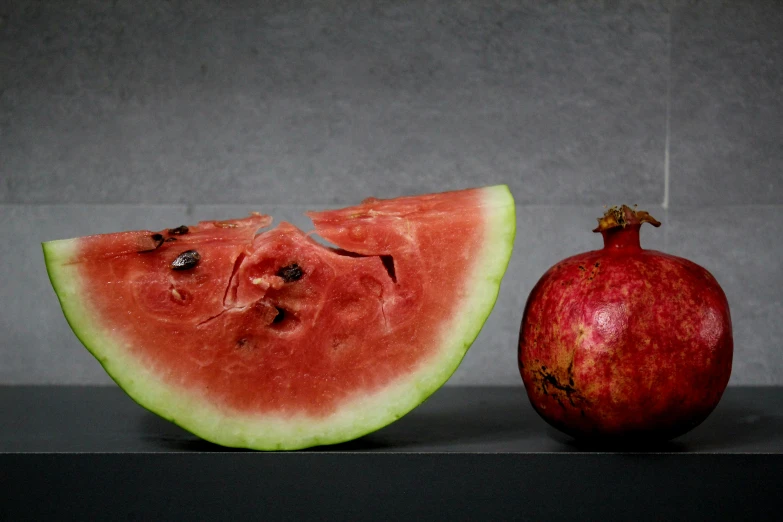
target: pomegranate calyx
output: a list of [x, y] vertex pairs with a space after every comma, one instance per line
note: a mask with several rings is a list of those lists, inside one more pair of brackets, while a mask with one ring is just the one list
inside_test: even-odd
[[640, 225], [643, 223], [649, 223], [657, 228], [662, 224], [645, 211], [635, 210], [625, 205], [619, 206], [614, 206], [608, 209], [602, 217], [598, 218], [598, 226], [592, 232], [603, 232], [615, 228], [620, 227], [624, 228], [629, 225]]

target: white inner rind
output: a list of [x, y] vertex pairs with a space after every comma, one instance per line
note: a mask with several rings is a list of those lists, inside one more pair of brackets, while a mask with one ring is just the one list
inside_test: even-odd
[[459, 304], [452, 319], [443, 323], [441, 338], [437, 352], [415, 370], [374, 393], [361, 395], [341, 404], [336, 412], [324, 418], [314, 418], [303, 415], [282, 417], [268, 414], [255, 416], [216, 406], [207, 397], [171, 384], [154, 369], [140, 363], [124, 339], [101, 326], [98, 317], [80, 297], [83, 281], [76, 265], [67, 264], [75, 253], [78, 240], [51, 241], [43, 245], [47, 269], [67, 320], [78, 337], [120, 387], [140, 405], [206, 440], [225, 446], [267, 450], [288, 450], [344, 442], [374, 431], [398, 419], [420, 404], [445, 383], [458, 367], [468, 349], [479, 333], [496, 301], [501, 281], [510, 259], [515, 233], [515, 208], [512, 195], [505, 185], [482, 188], [484, 200], [479, 209], [484, 213], [485, 229], [483, 247], [476, 253], [472, 273], [466, 277], [463, 294], [454, 298]]

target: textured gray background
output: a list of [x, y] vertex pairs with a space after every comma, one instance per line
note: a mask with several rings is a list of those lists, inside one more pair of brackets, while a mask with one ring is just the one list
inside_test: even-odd
[[515, 252], [496, 309], [451, 384], [519, 384], [515, 355], [518, 326], [526, 296], [540, 275], [559, 258], [600, 246], [600, 237], [589, 232], [605, 204], [638, 203], [664, 222], [662, 229], [644, 229], [643, 244], [696, 260], [714, 273], [729, 296], [735, 331], [735, 365], [731, 384], [783, 384], [783, 272], [781, 268], [783, 221], [783, 4], [775, 1], [698, 2], [662, 1], [550, 2], [336, 2], [122, 1], [40, 2], [0, 0], [0, 333], [0, 383], [109, 383], [109, 379], [68, 329], [47, 279], [40, 250], [40, 241], [127, 229], [154, 228], [259, 210], [307, 227], [302, 210], [353, 204], [370, 195], [382, 197], [508, 183], [518, 203], [518, 232]]

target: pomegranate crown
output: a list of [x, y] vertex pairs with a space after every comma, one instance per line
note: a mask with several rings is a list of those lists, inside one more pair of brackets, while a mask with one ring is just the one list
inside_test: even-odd
[[637, 210], [631, 208], [626, 205], [619, 206], [614, 206], [608, 209], [602, 217], [598, 218], [598, 227], [593, 230], [593, 232], [603, 232], [615, 228], [620, 227], [624, 228], [629, 225], [640, 225], [646, 222], [658, 228], [662, 224], [645, 211]]

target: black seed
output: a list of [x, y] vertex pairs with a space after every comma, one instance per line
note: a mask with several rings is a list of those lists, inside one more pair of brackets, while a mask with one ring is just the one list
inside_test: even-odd
[[276, 307], [277, 311], [277, 314], [273, 320], [273, 324], [276, 324], [282, 322], [285, 318], [285, 312], [282, 308]]
[[288, 283], [296, 281], [302, 278], [304, 274], [303, 270], [295, 262], [293, 264], [283, 267], [278, 270], [277, 275], [283, 279], [285, 283]]
[[186, 234], [189, 232], [189, 228], [183, 225], [176, 228], [170, 229], [168, 230], [168, 234], [173, 235], [181, 235]]
[[172, 242], [177, 241], [177, 238], [173, 237], [169, 237], [163, 242]]
[[194, 268], [198, 264], [200, 260], [200, 254], [195, 250], [190, 250], [181, 253], [171, 264], [171, 268], [175, 270], [185, 270]]

